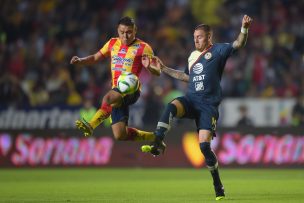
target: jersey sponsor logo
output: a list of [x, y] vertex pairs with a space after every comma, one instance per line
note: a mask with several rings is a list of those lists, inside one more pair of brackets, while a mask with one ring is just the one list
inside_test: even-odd
[[192, 81], [195, 82], [204, 80], [205, 74], [202, 75], [194, 76]]
[[202, 81], [200, 82], [196, 82], [195, 85], [195, 89], [196, 91], [200, 91], [204, 90], [204, 85]]
[[117, 55], [114, 55], [112, 58], [112, 63], [118, 65], [123, 65], [125, 63], [131, 64], [133, 63], [133, 59], [129, 58], [124, 58]]
[[132, 47], [134, 47], [139, 48], [140, 44], [136, 44], [132, 45]]
[[193, 72], [196, 74], [200, 74], [203, 70], [203, 64], [202, 63], [198, 63], [196, 64], [195, 64], [193, 68]]
[[209, 60], [212, 56], [211, 52], [207, 52], [204, 57], [206, 60]]
[[115, 67], [110, 70], [115, 71], [122, 71], [122, 72], [127, 70], [124, 68], [115, 68]]

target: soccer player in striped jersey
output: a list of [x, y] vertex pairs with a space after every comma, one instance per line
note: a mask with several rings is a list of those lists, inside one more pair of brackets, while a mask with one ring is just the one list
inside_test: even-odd
[[[118, 37], [110, 39], [97, 53], [81, 58], [77, 56], [73, 56], [70, 62], [71, 64], [80, 65], [89, 65], [98, 63], [101, 60], [110, 56], [111, 61], [112, 89], [107, 92], [103, 98], [99, 109], [90, 121], [86, 121], [82, 119], [76, 120], [76, 127], [83, 132], [85, 136], [90, 136], [95, 128], [111, 115], [112, 121], [112, 129], [114, 136], [117, 140], [154, 140], [154, 133], [150, 132], [141, 131], [137, 129], [128, 127], [129, 105], [134, 104], [140, 96], [140, 87], [134, 94], [123, 95], [117, 87], [117, 82], [118, 78], [122, 72], [130, 72], [138, 76], [139, 76], [143, 67], [142, 62], [147, 60], [154, 55], [151, 47], [145, 42], [135, 37], [137, 28], [133, 19], [129, 17], [124, 17], [119, 20], [117, 29], [118, 33]], [[161, 71], [153, 69], [148, 66], [147, 69], [153, 74], [159, 76]]]
[[216, 124], [219, 116], [218, 109], [222, 96], [220, 83], [225, 64], [229, 56], [239, 49], [245, 46], [248, 35], [248, 30], [252, 20], [249, 16], [244, 15], [242, 22], [241, 32], [236, 40], [231, 43], [212, 43], [212, 31], [210, 26], [205, 24], [198, 25], [194, 31], [194, 41], [196, 50], [191, 53], [188, 59], [188, 65], [184, 72], [175, 70], [166, 66], [156, 56], [156, 62], [150, 65], [155, 66], [170, 76], [177, 79], [188, 83], [188, 88], [185, 96], [176, 98], [167, 105], [158, 123], [155, 133], [156, 137], [153, 143], [142, 147], [143, 152], [149, 152], [155, 156], [160, 154], [160, 152], [165, 150], [166, 146], [163, 141], [171, 126], [171, 121], [173, 117], [184, 118], [189, 118], [195, 120], [198, 132], [200, 149], [205, 158], [206, 164], [212, 175], [214, 187], [216, 195], [216, 200], [220, 200], [225, 197], [224, 188], [219, 175], [217, 157], [211, 149], [210, 143], [215, 134]]

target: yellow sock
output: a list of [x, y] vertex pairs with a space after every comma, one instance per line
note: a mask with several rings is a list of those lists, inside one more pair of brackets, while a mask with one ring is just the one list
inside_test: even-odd
[[142, 141], [153, 141], [155, 137], [154, 133], [152, 132], [142, 131], [135, 128], [128, 128], [127, 134], [128, 132], [127, 139], [127, 140]]
[[110, 113], [105, 111], [102, 109], [98, 109], [98, 110], [90, 121], [89, 123], [92, 128], [94, 129], [99, 125], [106, 119], [109, 117]]

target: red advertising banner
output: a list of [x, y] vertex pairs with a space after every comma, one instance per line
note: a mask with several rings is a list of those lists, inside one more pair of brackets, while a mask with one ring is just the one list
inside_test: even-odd
[[[136, 142], [126, 142], [114, 140], [110, 129], [103, 129], [102, 132], [97, 131], [96, 136], [88, 138], [81, 137], [79, 133], [73, 130], [59, 131], [54, 130], [44, 131], [14, 131], [0, 132], [0, 167], [81, 167], [85, 166], [106, 167], [202, 167], [205, 165], [204, 158], [200, 151], [198, 143], [198, 138], [195, 132], [189, 131], [189, 127], [182, 127], [171, 131], [166, 141], [168, 146], [165, 156], [153, 157], [140, 151], [140, 146], [144, 143]], [[212, 142], [212, 148], [217, 155], [219, 163], [222, 167], [304, 167], [304, 135], [286, 130], [281, 132], [277, 130], [274, 134], [270, 129], [253, 133], [244, 132], [240, 129], [221, 129]]]
[[[237, 165], [252, 166], [279, 166], [283, 165], [288, 166], [304, 166], [304, 135], [301, 136], [293, 134], [287, 134], [280, 136], [276, 134], [260, 134], [256, 135], [250, 134], [244, 134], [237, 132], [227, 132], [221, 134], [217, 137], [216, 137], [212, 143], [212, 148], [217, 155], [220, 165], [225, 166]], [[204, 158], [198, 154], [202, 153], [197, 145], [197, 138], [196, 134], [190, 133], [186, 133], [183, 137], [183, 149], [188, 159], [192, 164], [193, 166], [198, 167], [204, 165]]]

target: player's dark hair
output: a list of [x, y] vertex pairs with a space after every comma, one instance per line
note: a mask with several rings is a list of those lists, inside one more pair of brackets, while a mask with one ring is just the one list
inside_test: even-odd
[[126, 16], [122, 18], [118, 21], [118, 25], [132, 26], [133, 28], [135, 26], [135, 22], [134, 19], [127, 16]]
[[197, 26], [196, 25], [195, 30], [202, 30], [206, 33], [211, 33], [212, 31], [211, 27], [209, 25], [205, 24], [201, 24]]

